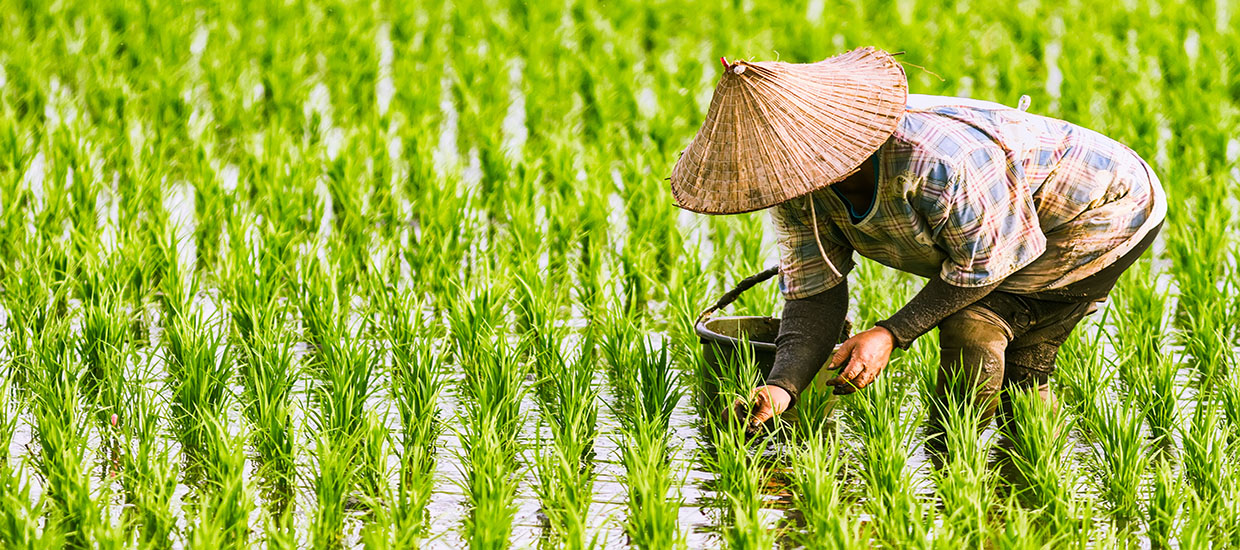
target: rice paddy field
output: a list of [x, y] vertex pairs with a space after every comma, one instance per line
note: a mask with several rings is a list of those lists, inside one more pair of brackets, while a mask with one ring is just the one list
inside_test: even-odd
[[[0, 540], [5, 548], [870, 548], [1230, 548], [1240, 546], [1240, 379], [1237, 363], [1240, 230], [1240, 4], [1234, 0], [1109, 2], [868, 0], [682, 2], [613, 0], [397, 2], [116, 2], [0, 0]], [[1053, 382], [1060, 410], [1016, 399], [1017, 430], [976, 430], [967, 407], [949, 418], [942, 456], [925, 450], [938, 351], [933, 332], [896, 356], [875, 385], [847, 397], [811, 391], [776, 435], [753, 439], [701, 394], [714, 383], [727, 395], [748, 393], [756, 367], [743, 356], [717, 373], [707, 368], [692, 326], [699, 312], [737, 281], [777, 261], [767, 214], [707, 218], [676, 209], [664, 178], [702, 120], [720, 70], [719, 57], [809, 62], [866, 44], [901, 52], [912, 92], [967, 96], [1013, 104], [1027, 93], [1034, 112], [1071, 120], [1126, 142], [1152, 163], [1171, 197], [1169, 222], [1152, 249], [1064, 347]], [[864, 260], [852, 276], [851, 318], [861, 330], [895, 311], [923, 282]], [[782, 306], [773, 282], [745, 293], [730, 314], [777, 315]]]

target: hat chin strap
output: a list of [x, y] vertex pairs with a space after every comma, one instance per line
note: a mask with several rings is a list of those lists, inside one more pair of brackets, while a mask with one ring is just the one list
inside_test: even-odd
[[833, 264], [825, 252], [825, 250], [821, 243], [821, 238], [819, 234], [818, 223], [816, 216], [816, 211], [811, 193], [806, 196], [810, 205], [815, 241], [821, 256], [834, 275], [838, 278], [844, 278], [838, 270]]

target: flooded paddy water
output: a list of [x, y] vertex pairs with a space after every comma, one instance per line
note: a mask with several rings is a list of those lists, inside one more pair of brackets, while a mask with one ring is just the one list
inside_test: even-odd
[[[1099, 548], [1240, 546], [1240, 375], [1237, 370], [1240, 152], [1233, 0], [1209, 3], [1130, 1], [1083, 10], [1030, 0], [1012, 9], [969, 2], [846, 3], [816, 0], [791, 4], [525, 2], [205, 4], [195, 9], [76, 3], [0, 10], [8, 46], [0, 47], [0, 289], [0, 543], [7, 547], [274, 548], [624, 548]], [[925, 424], [939, 352], [933, 332], [896, 356], [876, 385], [849, 397], [815, 396], [771, 437], [748, 439], [699, 396], [707, 386], [742, 394], [756, 379], [747, 361], [727, 365], [721, 381], [710, 380], [693, 325], [699, 313], [738, 281], [779, 261], [766, 213], [710, 218], [675, 208], [664, 178], [705, 114], [722, 56], [807, 62], [871, 43], [904, 54], [911, 91], [1010, 102], [1029, 93], [1035, 111], [1105, 131], [1148, 158], [1167, 186], [1172, 211], [1159, 241], [1061, 351], [1053, 384], [1060, 412], [1017, 406], [1023, 433], [955, 427], [946, 458], [928, 450]], [[850, 277], [850, 318], [860, 330], [895, 312], [923, 282], [862, 259]], [[783, 302], [773, 280], [743, 294], [726, 315], [778, 315]]]

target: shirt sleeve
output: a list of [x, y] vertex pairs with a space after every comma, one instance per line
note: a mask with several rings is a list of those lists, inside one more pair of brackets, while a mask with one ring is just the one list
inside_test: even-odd
[[948, 179], [943, 194], [944, 202], [936, 220], [932, 220], [934, 240], [948, 255], [941, 268], [941, 280], [953, 285], [972, 288], [994, 284], [1036, 260], [1046, 249], [1046, 239], [1041, 229], [1032, 198], [1023, 181], [1008, 173], [1006, 156], [996, 146], [978, 147], [966, 156]]
[[[811, 196], [791, 200], [773, 207], [771, 213], [776, 232], [780, 258], [780, 289], [786, 301], [814, 296], [839, 284], [854, 266], [851, 246], [844, 244], [831, 226], [830, 219], [825, 213], [825, 206], [820, 202], [815, 203], [816, 216], [812, 216], [807, 202]], [[841, 275], [836, 276], [823, 258], [823, 251]], [[817, 245], [813, 223], [818, 223], [818, 234], [821, 238], [822, 249]]]

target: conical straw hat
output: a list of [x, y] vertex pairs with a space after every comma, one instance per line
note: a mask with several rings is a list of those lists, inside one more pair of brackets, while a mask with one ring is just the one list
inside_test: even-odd
[[671, 176], [671, 188], [679, 206], [692, 211], [711, 214], [733, 214], [762, 209], [834, 184], [852, 174], [894, 131], [904, 111], [908, 85], [902, 68], [888, 53], [868, 46], [811, 64], [741, 61], [726, 65], [702, 127], [676, 163]]

